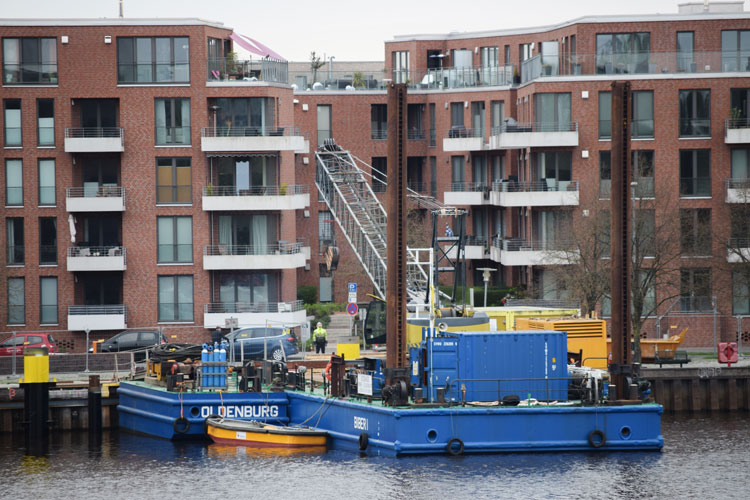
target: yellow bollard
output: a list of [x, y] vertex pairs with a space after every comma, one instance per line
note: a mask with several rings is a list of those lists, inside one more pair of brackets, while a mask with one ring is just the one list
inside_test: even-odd
[[24, 383], [45, 383], [49, 382], [49, 355], [48, 348], [44, 347], [24, 348]]

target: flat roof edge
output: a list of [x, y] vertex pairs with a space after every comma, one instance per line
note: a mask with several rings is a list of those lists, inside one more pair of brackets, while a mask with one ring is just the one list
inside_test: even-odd
[[57, 26], [63, 27], [68, 26], [173, 26], [200, 25], [232, 30], [232, 28], [227, 26], [220, 22], [198, 18], [0, 18], [0, 26], [9, 27], [40, 26], [54, 27]]

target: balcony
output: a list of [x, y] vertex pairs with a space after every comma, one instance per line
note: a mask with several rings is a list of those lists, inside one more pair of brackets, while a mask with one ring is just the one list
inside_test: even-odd
[[571, 243], [559, 241], [528, 241], [517, 239], [501, 239], [495, 236], [490, 251], [490, 257], [493, 261], [498, 262], [505, 266], [563, 265], [574, 263], [580, 258], [580, 254]]
[[444, 192], [444, 203], [447, 205], [457, 205], [461, 206], [470, 205], [488, 205], [490, 202], [490, 184], [479, 182], [452, 182], [449, 191]]
[[555, 179], [545, 179], [540, 181], [528, 182], [504, 181], [494, 181], [490, 196], [491, 203], [496, 206], [513, 207], [536, 206], [540, 207], [555, 206], [579, 206], [579, 186], [577, 181], [559, 181]]
[[233, 245], [211, 245], [204, 247], [203, 270], [257, 270], [280, 269], [293, 269], [304, 267], [306, 259], [302, 243], [291, 243], [280, 241], [276, 243], [263, 246]]
[[125, 192], [124, 188], [116, 186], [100, 186], [69, 187], [66, 190], [66, 208], [68, 212], [121, 212], [125, 210]]
[[118, 330], [127, 328], [126, 305], [76, 305], [69, 306], [67, 319], [68, 329], [73, 331], [98, 330]]
[[726, 190], [725, 203], [746, 203], [750, 202], [750, 179], [726, 179]]
[[253, 303], [209, 303], [204, 305], [204, 324], [206, 328], [224, 327], [227, 319], [236, 318], [240, 327], [249, 326], [263, 326], [269, 322], [289, 324], [303, 324], [306, 319], [306, 312], [301, 300], [287, 302]]
[[563, 123], [520, 123], [506, 122], [503, 126], [493, 127], [489, 142], [489, 150], [514, 149], [533, 147], [576, 147], [579, 143], [577, 122]]
[[289, 81], [288, 62], [269, 58], [254, 60], [239, 60], [231, 58], [208, 59], [208, 65], [207, 84], [250, 85], [260, 82], [269, 82], [287, 84]]
[[208, 127], [201, 128], [201, 151], [206, 152], [262, 152], [291, 151], [304, 154], [309, 152], [309, 142], [301, 134], [299, 127], [252, 127], [238, 126], [236, 127], [222, 127], [218, 128]]
[[729, 119], [725, 121], [725, 144], [746, 144], [750, 143], [750, 120], [745, 118], [741, 119]]
[[443, 148], [445, 152], [481, 151], [485, 149], [484, 140], [484, 129], [468, 129], [461, 126], [453, 126], [448, 132], [447, 137], [443, 139]]
[[728, 240], [727, 249], [727, 263], [750, 263], [750, 239], [746, 238], [732, 238]]
[[68, 153], [91, 153], [124, 152], [124, 128], [65, 128], [64, 150]]
[[67, 270], [72, 272], [75, 271], [126, 271], [126, 249], [121, 246], [77, 246], [75, 247], [69, 247], [67, 253]]
[[[488, 238], [484, 236], [478, 236], [468, 235], [465, 237], [464, 250], [464, 255], [466, 260], [475, 260], [488, 259], [490, 254], [490, 249], [488, 243]], [[455, 260], [457, 251], [456, 247], [451, 247], [447, 253], [448, 257]]]
[[202, 207], [204, 211], [242, 211], [293, 210], [302, 209], [310, 206], [310, 198], [308, 185], [289, 185], [283, 184], [279, 186], [257, 186], [246, 189], [238, 189], [234, 186], [207, 186], [203, 188]]

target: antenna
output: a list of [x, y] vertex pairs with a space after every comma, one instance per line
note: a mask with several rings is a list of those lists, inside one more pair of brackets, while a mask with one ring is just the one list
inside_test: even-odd
[[125, 17], [123, 15], [123, 0], [119, 0], [119, 17], [121, 18]]

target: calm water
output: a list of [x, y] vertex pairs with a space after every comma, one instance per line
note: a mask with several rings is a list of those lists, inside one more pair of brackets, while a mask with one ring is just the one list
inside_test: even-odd
[[352, 453], [333, 451], [323, 454], [286, 456], [252, 453], [244, 449], [194, 443], [175, 443], [117, 432], [105, 433], [101, 444], [90, 444], [87, 433], [71, 433], [53, 438], [47, 457], [26, 456], [23, 440], [0, 434], [0, 466], [3, 478], [0, 499], [93, 498], [122, 499], [207, 498], [315, 499], [320, 498], [406, 499], [475, 498], [748, 498], [746, 485], [750, 463], [750, 418], [746, 413], [726, 416], [663, 416], [663, 433], [666, 443], [663, 453], [563, 453], [490, 455], [457, 457], [437, 456], [400, 459], [364, 457]]

